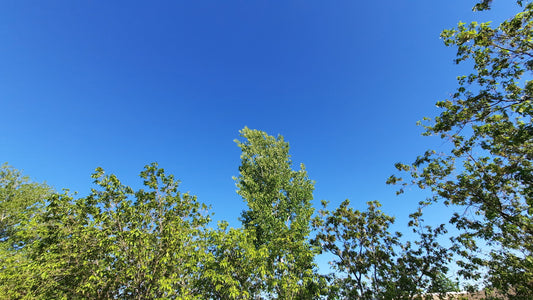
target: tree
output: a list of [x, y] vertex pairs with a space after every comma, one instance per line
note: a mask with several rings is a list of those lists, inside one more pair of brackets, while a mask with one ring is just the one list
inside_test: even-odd
[[[315, 220], [315, 225], [318, 230], [315, 242], [321, 245], [323, 251], [333, 254], [336, 258], [331, 264], [336, 273], [330, 275], [330, 279], [338, 291], [335, 295], [329, 297], [339, 297], [343, 299], [369, 299], [382, 298], [386, 292], [386, 285], [387, 276], [393, 267], [393, 258], [395, 254], [395, 246], [399, 245], [399, 233], [391, 234], [388, 230], [390, 226], [394, 222], [394, 218], [386, 215], [378, 209], [381, 205], [376, 201], [368, 202], [368, 209], [362, 212], [349, 207], [349, 200], [344, 200], [337, 209], [331, 212], [326, 210], [320, 211], [322, 218]], [[323, 202], [324, 208], [327, 202]]]
[[17, 247], [16, 243], [21, 241], [16, 240], [16, 233], [20, 228], [21, 222], [30, 218], [39, 211], [44, 199], [50, 194], [51, 190], [48, 186], [30, 181], [28, 177], [23, 176], [21, 172], [17, 170], [5, 163], [0, 168], [0, 242], [5, 243], [9, 243], [13, 247]]
[[[433, 201], [463, 207], [465, 212], [455, 214], [450, 221], [463, 232], [455, 240], [456, 244], [454, 249], [465, 259], [458, 263], [462, 266], [462, 274], [468, 278], [479, 278], [483, 275], [488, 286], [498, 290], [503, 296], [521, 298], [533, 297], [533, 228], [532, 220], [533, 208], [533, 128], [532, 124], [533, 108], [532, 100], [533, 84], [531, 77], [533, 69], [533, 4], [528, 1], [516, 1], [523, 10], [496, 27], [488, 23], [459, 23], [457, 28], [443, 31], [441, 35], [446, 46], [457, 46], [456, 63], [472, 61], [474, 70], [470, 75], [458, 77], [459, 87], [450, 100], [441, 101], [436, 104], [444, 111], [426, 126], [426, 135], [436, 135], [449, 142], [452, 150], [441, 153], [431, 150], [416, 159], [413, 164], [396, 164], [398, 170], [408, 172], [412, 179], [402, 184], [413, 184], [433, 190]], [[485, 0], [475, 5], [476, 10], [490, 9], [491, 1]], [[480, 240], [488, 247], [488, 255], [479, 255]], [[399, 183], [403, 178], [392, 176], [388, 183]]]
[[37, 238], [34, 232], [28, 231], [24, 225], [41, 213], [43, 208], [45, 199], [52, 193], [51, 188], [46, 185], [30, 181], [28, 177], [23, 176], [21, 172], [6, 164], [1, 165], [0, 172], [0, 287], [0, 298], [18, 298], [23, 297], [27, 288], [26, 281], [29, 275], [26, 268], [23, 267], [29, 263], [27, 244]]
[[[410, 220], [408, 224], [417, 238], [413, 241], [408, 241], [401, 244], [401, 252], [395, 259], [394, 266], [391, 271], [393, 279], [389, 281], [388, 297], [395, 299], [419, 299], [421, 295], [438, 294], [443, 294], [454, 291], [452, 282], [447, 278], [448, 266], [452, 259], [452, 253], [446, 248], [439, 243], [443, 235], [447, 233], [446, 227], [442, 224], [434, 228], [428, 225], [424, 225], [424, 221], [422, 218], [422, 210], [420, 207], [418, 211], [410, 215]], [[426, 298], [432, 299], [432, 296]]]
[[116, 176], [104, 174], [103, 169], [98, 168], [92, 176], [98, 188], [92, 190], [89, 196], [76, 199], [67, 193], [53, 195], [50, 199], [45, 212], [32, 226], [40, 238], [32, 243], [30, 253], [31, 263], [27, 266], [31, 272], [29, 298], [64, 299], [195, 299], [201, 297], [200, 280], [207, 254], [205, 232], [209, 217], [206, 213], [207, 207], [197, 202], [196, 197], [178, 192], [178, 183], [172, 175], [167, 175], [155, 164], [150, 164], [140, 175], [147, 190], [141, 189], [135, 192], [129, 187], [122, 184]]
[[240, 132], [244, 141], [235, 141], [242, 150], [241, 158], [240, 175], [236, 178], [238, 191], [248, 206], [248, 210], [242, 212], [242, 221], [245, 229], [253, 233], [256, 249], [266, 249], [268, 253], [267, 260], [268, 271], [267, 282], [267, 292], [272, 298], [287, 299], [295, 299], [304, 295], [310, 288], [314, 277], [313, 266], [314, 252], [308, 240], [308, 236], [310, 232], [310, 220], [313, 213], [312, 203], [314, 184], [308, 177], [303, 164], [298, 171], [292, 170], [292, 164], [289, 153], [289, 144], [285, 142], [282, 136], [275, 138], [263, 132], [245, 127]]
[[320, 210], [320, 216], [313, 221], [318, 232], [315, 238], [314, 242], [321, 245], [323, 251], [331, 254], [336, 258], [330, 263], [336, 272], [327, 276], [331, 285], [329, 298], [334, 299], [416, 299], [425, 293], [432, 292], [447, 292], [438, 285], [440, 277], [448, 271], [447, 265], [451, 257], [447, 250], [437, 244], [438, 237], [445, 232], [444, 227], [440, 226], [434, 229], [428, 226], [422, 226], [421, 211], [411, 215], [410, 225], [418, 237], [417, 241], [400, 242], [401, 235], [399, 232], [389, 233], [390, 226], [394, 223], [394, 218], [387, 215], [378, 209], [382, 205], [376, 201], [367, 202], [368, 208], [364, 211], [354, 210], [350, 205], [349, 200], [345, 200], [338, 208], [333, 211], [325, 210], [327, 202], [323, 202], [324, 210]]

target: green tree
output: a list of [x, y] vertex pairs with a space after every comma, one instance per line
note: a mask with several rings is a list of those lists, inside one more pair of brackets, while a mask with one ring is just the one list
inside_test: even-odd
[[[370, 299], [383, 298], [386, 293], [387, 278], [393, 268], [393, 259], [395, 255], [395, 246], [399, 245], [399, 233], [391, 234], [388, 230], [394, 219], [379, 210], [380, 204], [376, 201], [368, 202], [368, 209], [362, 212], [349, 207], [350, 201], [345, 199], [335, 211], [320, 210], [321, 219], [315, 219], [315, 225], [318, 230], [314, 242], [321, 245], [323, 251], [333, 254], [336, 259], [330, 263], [336, 272], [330, 275], [330, 282], [334, 285], [335, 294], [329, 294], [330, 298], [351, 299]], [[327, 202], [323, 202], [324, 208]]]
[[[432, 292], [438, 287], [439, 274], [445, 274], [448, 270], [447, 265], [451, 258], [448, 250], [438, 245], [437, 241], [439, 236], [445, 233], [444, 227], [440, 226], [434, 229], [428, 226], [422, 226], [421, 211], [411, 215], [412, 220], [409, 224], [417, 235], [417, 241], [400, 242], [401, 234], [397, 232], [391, 233], [389, 230], [395, 219], [379, 210], [380, 203], [376, 201], [367, 202], [368, 208], [364, 211], [354, 210], [350, 205], [349, 200], [345, 200], [335, 211], [321, 210], [320, 217], [314, 219], [314, 223], [318, 232], [315, 238], [314, 242], [321, 245], [323, 251], [332, 254], [335, 259], [330, 262], [335, 272], [327, 276], [331, 286], [329, 298], [334, 299], [416, 299], [425, 293]], [[447, 292], [441, 289], [437, 292]], [[324, 208], [327, 202], [323, 202]]]
[[[413, 184], [433, 190], [433, 201], [463, 207], [464, 211], [453, 216], [450, 221], [463, 232], [455, 240], [455, 249], [464, 259], [459, 262], [465, 277], [474, 279], [484, 277], [487, 286], [496, 289], [506, 297], [527, 298], [533, 296], [533, 225], [531, 221], [533, 216], [533, 128], [532, 124], [533, 106], [532, 102], [533, 84], [531, 77], [533, 69], [533, 4], [528, 1], [517, 1], [522, 11], [495, 27], [490, 23], [459, 23], [457, 28], [443, 31], [441, 35], [446, 46], [457, 46], [456, 64], [467, 60], [473, 63], [473, 73], [459, 77], [459, 87], [450, 100], [437, 102], [443, 112], [426, 126], [426, 135], [437, 135], [451, 144], [451, 150], [441, 153], [429, 150], [412, 164], [397, 164], [398, 169], [409, 173], [411, 179], [402, 184]], [[490, 9], [491, 1], [485, 0], [475, 5], [475, 10]], [[388, 182], [395, 183], [402, 181], [400, 177], [392, 176]], [[484, 255], [479, 254], [482, 247], [489, 253]]]
[[288, 299], [295, 299], [299, 297], [304, 297], [305, 293], [311, 290], [310, 286], [314, 279], [313, 261], [314, 253], [308, 239], [310, 231], [310, 220], [313, 213], [312, 203], [314, 184], [308, 177], [303, 165], [297, 170], [293, 170], [289, 152], [289, 144], [279, 135], [277, 139], [268, 135], [264, 132], [245, 128], [240, 131], [243, 141], [236, 141], [242, 151], [241, 158], [240, 175], [236, 178], [238, 191], [248, 206], [248, 210], [242, 212], [242, 221], [245, 229], [253, 233], [256, 249], [266, 249], [268, 253], [267, 260], [268, 271], [266, 292], [271, 298]]
[[44, 184], [37, 183], [30, 181], [28, 177], [23, 176], [22, 172], [11, 167], [5, 163], [0, 168], [0, 280], [0, 298], [14, 299], [23, 297], [26, 293], [27, 287], [27, 279], [30, 275], [25, 267], [29, 262], [27, 245], [37, 238], [34, 232], [28, 231], [25, 225], [42, 212], [45, 199], [52, 193], [51, 188]]
[[135, 192], [129, 187], [122, 184], [115, 175], [106, 175], [100, 167], [93, 176], [97, 186], [88, 197], [76, 199], [67, 193], [51, 197], [45, 212], [33, 227], [41, 237], [31, 245], [31, 263], [29, 267], [32, 274], [30, 291], [32, 298], [55, 299], [192, 299], [201, 298], [200, 282], [204, 263], [207, 259], [205, 231], [209, 218], [206, 214], [207, 207], [197, 202], [196, 197], [178, 192], [178, 182], [155, 164], [150, 164], [140, 175], [147, 190], [141, 189]]
[[30, 181], [28, 177], [22, 175], [21, 171], [17, 170], [5, 163], [0, 168], [0, 242], [10, 244], [10, 246], [16, 247], [17, 243], [22, 241], [17, 240], [16, 233], [20, 228], [21, 223], [30, 218], [39, 211], [42, 206], [43, 202], [51, 192], [50, 188], [44, 184], [35, 183]]
[[394, 265], [388, 291], [388, 298], [399, 299], [417, 299], [422, 295], [435, 293], [444, 295], [445, 293], [455, 291], [452, 284], [446, 275], [448, 271], [448, 266], [452, 259], [452, 253], [440, 244], [443, 235], [447, 233], [446, 227], [442, 224], [434, 228], [428, 225], [424, 225], [424, 221], [422, 218], [422, 210], [420, 207], [418, 211], [410, 215], [409, 226], [417, 238], [413, 241], [408, 241], [401, 244], [401, 252], [395, 259]]

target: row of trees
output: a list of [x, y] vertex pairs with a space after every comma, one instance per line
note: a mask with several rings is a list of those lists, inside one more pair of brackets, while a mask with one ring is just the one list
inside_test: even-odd
[[[178, 182], [155, 164], [148, 165], [140, 174], [145, 188], [136, 191], [121, 183], [115, 175], [107, 175], [99, 167], [92, 176], [96, 186], [87, 197], [76, 197], [68, 193], [56, 193], [44, 185], [31, 182], [16, 170], [6, 165], [1, 168], [2, 223], [1, 250], [0, 297], [11, 299], [243, 299], [315, 299], [319, 298], [410, 299], [424, 292], [445, 291], [440, 281], [447, 271], [446, 264], [450, 257], [447, 250], [436, 244], [436, 238], [443, 230], [420, 226], [418, 213], [413, 216], [414, 231], [420, 233], [420, 239], [412, 243], [400, 243], [400, 233], [391, 234], [388, 230], [394, 219], [379, 211], [377, 202], [369, 202], [367, 211], [352, 210], [347, 201], [334, 211], [323, 210], [312, 220], [314, 210], [311, 204], [314, 183], [309, 179], [304, 167], [294, 171], [290, 158], [288, 143], [281, 137], [275, 138], [261, 131], [243, 128], [238, 146], [242, 149], [240, 174], [236, 179], [239, 193], [248, 205], [241, 218], [242, 228], [229, 228], [225, 221], [211, 227], [208, 207], [197, 201], [196, 197], [178, 192]], [[314, 259], [321, 251], [333, 253], [335, 274], [319, 275]], [[318, 234], [310, 238], [312, 229]]]
[[[13, 299], [296, 299], [414, 299], [424, 294], [458, 290], [457, 284], [447, 278], [449, 262], [457, 257], [461, 277], [482, 281], [485, 287], [497, 290], [497, 297], [522, 299], [533, 296], [533, 225], [531, 221], [533, 210], [533, 128], [532, 124], [533, 4], [518, 0], [523, 11], [496, 27], [486, 23], [459, 24], [457, 28], [441, 33], [445, 44], [458, 46], [457, 62], [473, 60], [474, 73], [459, 78], [460, 86], [451, 99], [438, 103], [443, 112], [425, 127], [427, 135], [438, 135], [453, 146], [450, 152], [427, 151], [411, 164], [397, 164], [400, 174], [389, 177], [389, 183], [399, 185], [401, 194], [404, 185], [414, 185], [431, 190], [434, 197], [421, 201], [421, 208], [411, 215], [410, 227], [417, 238], [407, 242], [399, 232], [390, 232], [394, 219], [380, 211], [378, 202], [369, 202], [366, 210], [353, 210], [348, 200], [329, 211], [326, 202], [316, 214], [312, 204], [314, 184], [303, 167], [293, 168], [288, 145], [281, 136], [273, 137], [261, 131], [244, 128], [237, 143], [242, 151], [237, 187], [248, 208], [241, 214], [242, 228], [229, 228], [228, 223], [211, 224], [209, 209], [192, 195], [178, 191], [179, 182], [155, 164], [147, 165], [140, 175], [145, 187], [136, 191], [99, 168], [93, 175], [95, 186], [87, 197], [78, 197], [68, 192], [58, 193], [45, 185], [31, 182], [18, 171], [4, 164], [0, 172], [0, 298]], [[446, 231], [444, 224], [433, 227], [423, 224], [422, 207], [433, 203], [453, 204], [465, 212], [451, 216], [450, 223], [460, 231], [448, 249], [440, 244]], [[320, 275], [313, 260], [320, 253], [330, 253], [333, 274]], [[477, 10], [490, 9], [490, 1], [485, 0], [475, 5]]]

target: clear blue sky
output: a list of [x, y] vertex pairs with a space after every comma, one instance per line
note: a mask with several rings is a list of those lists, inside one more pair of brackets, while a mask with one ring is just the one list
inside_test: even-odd
[[45, 181], [57, 189], [68, 188], [86, 195], [91, 186], [90, 174], [98, 166], [118, 175], [125, 183], [138, 187], [140, 182], [137, 176], [145, 164], [155, 161], [182, 180], [182, 190], [198, 195], [200, 201], [211, 205], [216, 219], [225, 219], [235, 226], [244, 204], [236, 192], [232, 176], [237, 176], [240, 151], [233, 141], [244, 126], [282, 135], [290, 142], [294, 163], [305, 163], [312, 179], [316, 180], [315, 203], [322, 199], [330, 200], [334, 206], [349, 197], [357, 208], [363, 208], [366, 201], [381, 200], [384, 210], [405, 222], [404, 216], [415, 208], [421, 194], [414, 191], [406, 196], [395, 197], [395, 188], [385, 186], [385, 179], [394, 172], [394, 162], [410, 162], [427, 148], [445, 147], [442, 142], [422, 137], [415, 121], [437, 114], [434, 102], [447, 98], [456, 86], [455, 77], [469, 70], [453, 64], [455, 50], [444, 47], [439, 37], [440, 30], [452, 27], [459, 21], [500, 19], [511, 15], [511, 1], [496, 1], [495, 12], [472, 14], [473, 1], [456, 0], [452, 1], [216, 1], [7, 1], [0, 2], [0, 161], [6, 161], [38, 181]]

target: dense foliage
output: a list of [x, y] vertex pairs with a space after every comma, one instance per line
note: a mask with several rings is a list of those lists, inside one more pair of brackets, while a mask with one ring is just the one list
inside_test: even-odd
[[288, 143], [284, 141], [283, 137], [274, 138], [261, 131], [244, 128], [241, 132], [244, 142], [236, 141], [242, 152], [242, 163], [239, 169], [240, 175], [237, 179], [238, 194], [242, 196], [249, 208], [241, 214], [244, 228], [253, 234], [256, 249], [265, 249], [267, 253], [266, 262], [268, 269], [267, 283], [269, 298], [292, 299], [303, 298], [307, 293], [314, 280], [313, 263], [314, 254], [309, 243], [310, 221], [313, 211], [311, 204], [313, 196], [314, 183], [309, 179], [303, 165], [299, 171], [292, 170]]
[[26, 294], [27, 286], [26, 279], [33, 275], [33, 271], [25, 267], [31, 264], [30, 254], [26, 246], [36, 240], [27, 234], [27, 224], [31, 221], [33, 217], [41, 213], [44, 206], [44, 200], [49, 197], [51, 193], [51, 189], [45, 185], [32, 182], [19, 171], [5, 164], [0, 169], [0, 260], [1, 264], [0, 281], [0, 298], [19, 298]]
[[67, 193], [54, 194], [47, 198], [44, 208], [21, 226], [19, 234], [28, 242], [11, 252], [24, 253], [24, 261], [19, 261], [17, 268], [22, 271], [17, 284], [5, 292], [8, 298], [77, 299], [109, 299], [114, 298], [157, 299], [199, 295], [199, 269], [206, 253], [202, 252], [205, 226], [210, 219], [201, 211], [206, 208], [201, 206], [194, 197], [177, 191], [178, 184], [171, 176], [167, 176], [153, 163], [140, 173], [146, 188], [135, 192], [129, 187], [124, 185], [113, 175], [104, 175], [103, 169], [98, 169], [93, 175], [97, 189], [93, 189], [89, 196], [76, 199]]
[[[95, 186], [85, 198], [65, 191], [60, 193], [43, 184], [32, 182], [11, 166], [3, 165], [0, 170], [0, 299], [417, 299], [459, 290], [460, 286], [449, 278], [450, 262], [456, 257], [460, 275], [467, 280], [483, 280], [483, 286], [495, 290], [492, 297], [506, 299], [533, 299], [533, 168], [532, 81], [533, 61], [533, 4], [528, 1], [516, 1], [522, 11], [497, 26], [487, 23], [459, 24], [457, 28], [443, 31], [442, 37], [446, 45], [458, 47], [456, 62], [473, 61], [474, 73], [459, 77], [459, 87], [451, 99], [436, 103], [443, 112], [425, 126], [427, 135], [437, 135], [449, 143], [451, 150], [442, 152], [430, 150], [410, 164], [396, 164], [409, 180], [395, 174], [388, 180], [401, 186], [413, 184], [431, 190], [433, 197], [421, 202], [422, 206], [438, 202], [456, 206], [459, 212], [449, 219], [458, 230], [450, 250], [440, 243], [447, 232], [444, 225], [430, 226], [423, 222], [422, 207], [411, 215], [409, 225], [416, 237], [409, 241], [399, 232], [390, 232], [395, 219], [381, 211], [379, 201], [368, 202], [365, 210], [355, 210], [348, 199], [332, 210], [327, 210], [327, 201], [316, 215], [312, 204], [314, 185], [302, 164], [295, 170], [289, 153], [289, 145], [282, 136], [274, 137], [262, 131], [244, 128], [237, 143], [242, 152], [239, 174], [235, 179], [239, 194], [248, 206], [241, 216], [242, 228], [230, 228], [227, 222], [211, 223], [209, 208], [191, 195], [178, 190], [179, 182], [153, 162], [140, 173], [144, 186], [136, 191], [99, 167], [92, 176]], [[318, 254], [329, 254], [332, 274], [320, 274], [314, 260]], [[486, 10], [491, 8], [491, 0], [482, 0], [473, 9]]]

